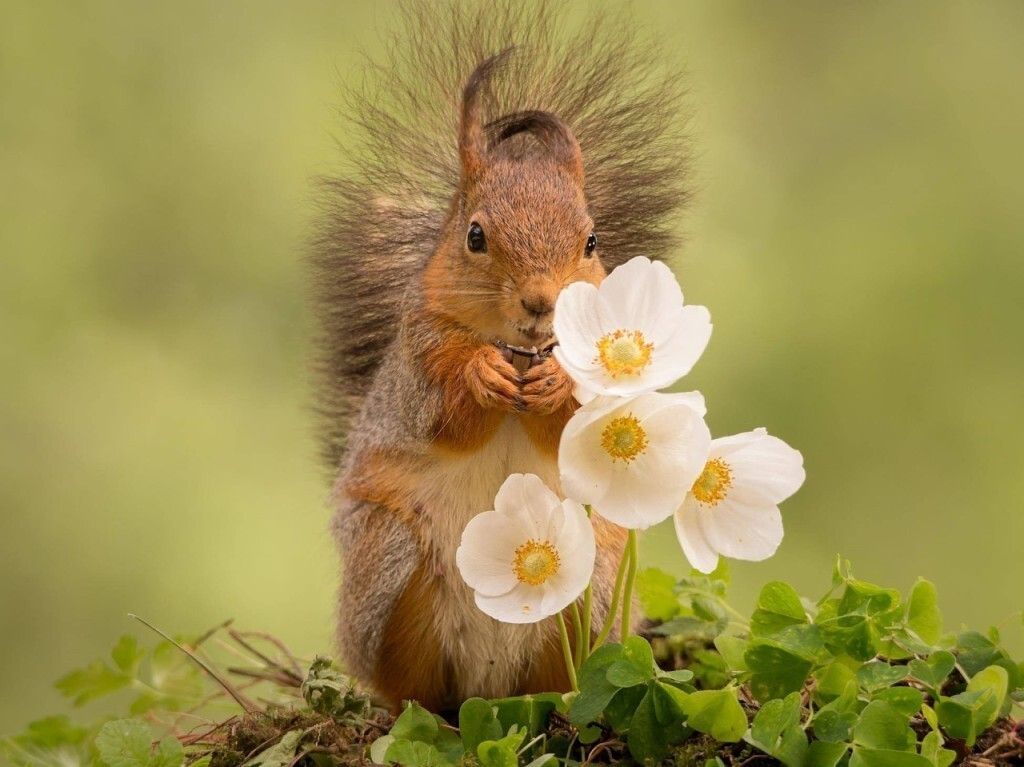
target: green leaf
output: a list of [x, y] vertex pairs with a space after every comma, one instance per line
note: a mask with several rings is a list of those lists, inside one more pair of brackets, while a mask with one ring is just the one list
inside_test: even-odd
[[959, 635], [957, 642], [957, 654], [959, 662], [969, 676], [973, 676], [986, 667], [992, 665], [998, 665], [1007, 671], [1010, 689], [1015, 689], [1024, 685], [1024, 681], [1020, 668], [1009, 656], [1004, 649], [998, 646], [992, 639], [977, 632], [966, 632]]
[[881, 634], [874, 621], [863, 615], [844, 615], [822, 620], [822, 614], [819, 614], [817, 624], [820, 628], [826, 647], [835, 654], [840, 655], [845, 654], [859, 661], [868, 661], [875, 657], [878, 652]]
[[858, 719], [857, 713], [849, 712], [839, 712], [832, 710], [820, 711], [814, 718], [813, 725], [815, 736], [822, 741], [838, 743], [849, 741], [852, 736], [852, 731]]
[[996, 720], [1007, 696], [1009, 679], [1007, 672], [1002, 666], [994, 665], [986, 668], [974, 675], [970, 680], [966, 688], [967, 692], [980, 692], [988, 695], [984, 705], [977, 710], [976, 726], [979, 733], [991, 726]]
[[[314, 711], [340, 721], [353, 718], [364, 717], [368, 714], [371, 706], [368, 696], [358, 691], [352, 680], [337, 669], [330, 658], [319, 656], [314, 659], [301, 686], [301, 693], [308, 706]], [[193, 664], [179, 665], [185, 656], [170, 644], [158, 647], [154, 654], [154, 680], [160, 679], [160, 684], [165, 684], [189, 670], [194, 670]], [[158, 661], [163, 655], [166, 648], [175, 654]]]
[[819, 709], [819, 711], [834, 711], [838, 713], [845, 713], [849, 712], [859, 714], [862, 708], [858, 695], [858, 688], [856, 682], [851, 679], [842, 693], [830, 702]]
[[650, 694], [654, 707], [655, 717], [661, 729], [661, 738], [670, 746], [681, 743], [692, 733], [692, 729], [685, 723], [686, 715], [684, 709], [688, 694], [670, 685], [657, 682], [650, 686]]
[[876, 700], [881, 700], [889, 704], [901, 714], [911, 717], [919, 711], [924, 701], [924, 696], [921, 691], [911, 687], [894, 687], [879, 691], [872, 698]]
[[909, 751], [863, 748], [865, 747], [855, 747], [849, 762], [849, 767], [933, 767], [932, 763], [926, 758], [916, 753]]
[[714, 640], [714, 645], [721, 655], [730, 669], [736, 672], [748, 671], [744, 657], [748, 644], [746, 640], [739, 637], [728, 635], [719, 635]]
[[751, 634], [755, 636], [770, 636], [789, 626], [809, 622], [799, 596], [793, 587], [784, 582], [774, 581], [767, 584], [763, 587], [758, 598], [757, 605], [751, 619]]
[[245, 762], [241, 767], [288, 767], [294, 762], [304, 731], [298, 730], [293, 730], [285, 733], [278, 742], [257, 754]]
[[795, 625], [784, 629], [771, 639], [763, 638], [752, 640], [744, 656], [745, 663], [752, 673], [750, 684], [752, 693], [761, 703], [773, 698], [781, 698], [794, 691], [801, 689], [821, 650], [821, 639], [817, 627]]
[[942, 617], [937, 605], [937, 593], [934, 584], [924, 579], [918, 579], [910, 593], [907, 609], [907, 625], [922, 639], [926, 642], [933, 645], [939, 642], [942, 634]]
[[816, 699], [820, 701], [830, 701], [843, 694], [849, 684], [853, 682], [856, 689], [856, 674], [847, 660], [837, 659], [815, 671], [814, 676], [817, 682], [815, 689]]
[[86, 667], [70, 672], [56, 682], [57, 689], [65, 696], [73, 699], [73, 703], [76, 707], [84, 705], [90, 701], [124, 689], [131, 685], [133, 677], [113, 669], [102, 661], [94, 661]]
[[145, 655], [145, 651], [139, 649], [137, 639], [131, 635], [123, 635], [111, 651], [111, 656], [117, 668], [123, 673], [131, 677], [135, 677], [142, 659]]
[[160, 740], [155, 753], [149, 763], [150, 767], [181, 767], [184, 761], [184, 749], [180, 741], [176, 737], [168, 736]]
[[641, 763], [653, 764], [659, 761], [667, 755], [669, 746], [662, 729], [657, 720], [653, 692], [649, 688], [634, 712], [632, 717], [626, 740], [629, 751], [635, 760]]
[[511, 727], [515, 726], [525, 729], [528, 736], [534, 736], [545, 730], [552, 711], [565, 709], [562, 695], [558, 693], [538, 693], [493, 700], [489, 702], [496, 708], [497, 717], [503, 732], [507, 732]]
[[847, 743], [834, 743], [817, 741], [810, 744], [806, 755], [804, 759], [802, 767], [835, 767], [846, 753], [847, 749]]
[[[431, 744], [421, 741], [412, 741], [404, 739], [394, 740], [387, 750], [385, 757], [387, 763], [397, 763], [406, 767], [451, 767], [452, 763], [442, 755], [438, 748]], [[286, 767], [291, 763], [289, 762], [280, 767]]]
[[719, 625], [724, 629], [728, 621], [728, 616], [726, 611], [722, 606], [720, 600], [716, 597], [701, 595], [694, 595], [691, 600], [691, 606], [693, 611], [696, 616], [707, 623]]
[[800, 724], [801, 708], [801, 698], [799, 693], [792, 693], [785, 698], [771, 700], [764, 704], [755, 717], [751, 727], [744, 739], [753, 746], [774, 757], [789, 767], [804, 767], [808, 752], [807, 738]]
[[908, 665], [909, 672], [912, 677], [922, 682], [934, 691], [939, 691], [955, 667], [955, 658], [951, 652], [940, 650], [929, 656], [927, 660], [913, 659]]
[[631, 687], [645, 683], [655, 678], [657, 669], [650, 644], [642, 637], [634, 635], [624, 639], [621, 657], [613, 662], [608, 668], [606, 674], [608, 682], [620, 688]]
[[906, 678], [908, 671], [907, 666], [893, 666], [882, 661], [872, 661], [862, 666], [857, 672], [856, 677], [861, 688], [870, 693], [889, 687]]
[[525, 729], [511, 733], [503, 738], [485, 741], [478, 746], [477, 753], [481, 767], [518, 767], [518, 751], [525, 737]]
[[869, 703], [861, 713], [860, 719], [854, 729], [854, 744], [870, 749], [891, 750], [901, 751], [913, 749], [917, 739], [909, 724], [909, 717], [902, 714], [886, 702], [876, 700]]
[[694, 651], [690, 667], [694, 678], [698, 680], [700, 687], [704, 689], [719, 689], [725, 687], [732, 678], [728, 665], [718, 652], [700, 649]]
[[838, 616], [854, 614], [890, 618], [900, 605], [900, 595], [897, 590], [882, 587], [848, 577], [846, 581], [846, 588], [840, 600], [838, 607]]
[[942, 738], [938, 732], [932, 731], [927, 734], [922, 741], [920, 749], [921, 755], [928, 759], [934, 767], [948, 767], [956, 760], [956, 752], [951, 750], [942, 748]]
[[486, 740], [496, 740], [500, 738], [504, 731], [501, 724], [498, 720], [495, 707], [487, 701], [476, 696], [465, 701], [459, 709], [459, 728], [465, 752], [475, 753], [479, 745]]
[[636, 586], [644, 614], [653, 620], [662, 621], [667, 621], [678, 615], [680, 611], [680, 602], [675, 592], [676, 580], [673, 576], [657, 568], [646, 568], [637, 574]]
[[391, 734], [398, 740], [422, 741], [428, 743], [434, 743], [438, 733], [438, 724], [434, 716], [415, 701], [411, 701], [397, 719], [391, 730]]
[[951, 737], [966, 741], [969, 745], [973, 745], [978, 735], [977, 722], [980, 718], [978, 712], [991, 697], [991, 693], [975, 692], [964, 692], [951, 697], [941, 699], [935, 707], [939, 723]]
[[751, 736], [760, 744], [767, 747], [763, 749], [768, 753], [772, 753], [776, 743], [784, 731], [800, 724], [801, 710], [801, 695], [795, 692], [782, 699], [775, 699], [767, 701], [756, 714], [751, 727]]
[[690, 694], [683, 704], [688, 726], [709, 735], [719, 742], [731, 743], [740, 740], [747, 728], [747, 718], [738, 701], [735, 689], [728, 689], [699, 691]]
[[647, 685], [623, 689], [613, 698], [604, 711], [604, 721], [612, 730], [621, 733], [629, 730], [634, 713], [649, 690]]
[[668, 680], [674, 683], [687, 683], [694, 679], [694, 673], [688, 669], [677, 669], [670, 671], [663, 671], [658, 668], [657, 677], [662, 680]]
[[578, 726], [582, 726], [597, 720], [618, 692], [620, 688], [608, 681], [607, 672], [610, 666], [621, 658], [623, 654], [622, 645], [612, 643], [601, 646], [583, 663], [578, 675], [579, 693], [570, 705], [569, 718], [572, 723]]
[[390, 747], [395, 741], [394, 736], [389, 733], [378, 738], [371, 744], [369, 752], [370, 758], [374, 764], [383, 765], [388, 765], [386, 755]]
[[137, 720], [116, 720], [107, 723], [100, 730], [95, 740], [95, 745], [102, 760], [109, 767], [149, 767], [151, 756], [152, 733], [149, 726]]
[[965, 740], [969, 746], [973, 745], [978, 735], [994, 723], [999, 714], [1007, 693], [1008, 685], [1008, 675], [1002, 666], [992, 665], [976, 673], [968, 683], [966, 691], [952, 697], [941, 699], [936, 707], [939, 722], [952, 737]]

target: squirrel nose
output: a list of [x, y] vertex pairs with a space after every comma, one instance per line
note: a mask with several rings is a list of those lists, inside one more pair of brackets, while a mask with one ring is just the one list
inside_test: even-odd
[[538, 318], [548, 314], [554, 310], [553, 302], [545, 296], [533, 296], [521, 299], [521, 304], [526, 311]]

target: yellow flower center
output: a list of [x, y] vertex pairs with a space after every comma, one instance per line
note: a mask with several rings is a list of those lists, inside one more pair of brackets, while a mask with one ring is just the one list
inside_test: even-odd
[[693, 486], [691, 491], [695, 498], [702, 503], [713, 506], [725, 498], [733, 480], [731, 466], [721, 458], [713, 458], [707, 462], [702, 473]]
[[612, 419], [603, 429], [601, 437], [601, 444], [604, 450], [615, 460], [622, 460], [629, 463], [646, 450], [648, 442], [646, 433], [635, 416], [629, 414]]
[[560, 565], [560, 558], [558, 552], [550, 542], [530, 539], [515, 549], [513, 568], [518, 581], [531, 585], [540, 585], [558, 572]]
[[597, 343], [598, 356], [597, 360], [612, 378], [635, 376], [643, 372], [650, 362], [653, 344], [648, 342], [640, 331], [617, 330], [603, 336]]

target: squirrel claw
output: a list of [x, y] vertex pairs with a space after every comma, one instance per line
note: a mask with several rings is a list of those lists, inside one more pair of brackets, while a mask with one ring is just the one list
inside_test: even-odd
[[526, 410], [539, 415], [551, 414], [573, 399], [573, 381], [552, 356], [530, 368], [523, 377], [524, 381], [522, 392]]

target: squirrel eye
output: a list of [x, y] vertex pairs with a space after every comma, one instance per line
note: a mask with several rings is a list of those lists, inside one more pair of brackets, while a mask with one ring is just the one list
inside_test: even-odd
[[596, 248], [597, 244], [597, 239], [596, 234], [592, 232], [588, 237], [586, 242], [585, 249], [585, 253], [586, 257], [590, 257], [593, 253]]
[[479, 253], [483, 253], [487, 251], [486, 239], [482, 227], [475, 221], [470, 224], [467, 237], [467, 247], [472, 252]]

